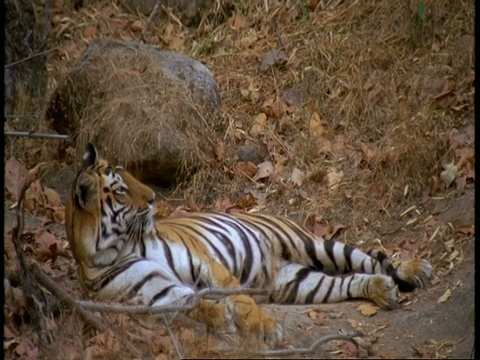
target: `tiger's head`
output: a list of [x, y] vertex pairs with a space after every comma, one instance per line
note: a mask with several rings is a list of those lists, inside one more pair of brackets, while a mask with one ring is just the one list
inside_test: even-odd
[[97, 151], [92, 144], [88, 144], [83, 156], [82, 167], [78, 173], [72, 187], [67, 201], [66, 212], [66, 220], [67, 236], [74, 256], [78, 264], [90, 267], [107, 265], [115, 260], [127, 240], [135, 236], [141, 236], [153, 228], [153, 218], [155, 194], [153, 190], [136, 179], [127, 171], [121, 167], [111, 165], [105, 160], [98, 157]]

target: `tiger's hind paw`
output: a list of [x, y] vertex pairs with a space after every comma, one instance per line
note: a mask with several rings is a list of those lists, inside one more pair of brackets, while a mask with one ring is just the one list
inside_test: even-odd
[[[427, 260], [413, 259], [415, 260], [411, 260], [403, 262], [399, 265], [396, 271], [398, 277], [412, 287], [417, 288], [423, 288], [427, 286], [431, 277], [433, 268], [430, 262]], [[414, 290], [409, 288], [405, 289], [399, 283], [400, 291], [409, 291]]]
[[397, 286], [395, 282], [391, 277], [383, 275], [373, 275], [368, 286], [369, 296], [368, 298], [381, 308], [388, 310], [394, 309], [398, 307], [398, 299], [399, 291]]
[[254, 301], [251, 297], [244, 295], [239, 295], [237, 296], [232, 296], [232, 301], [228, 304], [229, 312], [233, 315], [235, 324], [242, 333], [261, 342], [265, 342], [268, 346], [273, 347], [282, 341], [283, 335], [283, 329], [279, 323], [272, 317], [263, 311]]

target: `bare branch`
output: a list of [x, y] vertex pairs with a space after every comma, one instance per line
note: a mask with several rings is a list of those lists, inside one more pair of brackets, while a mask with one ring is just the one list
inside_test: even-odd
[[173, 333], [170, 327], [169, 323], [166, 318], [165, 314], [162, 314], [164, 321], [170, 336], [175, 349], [179, 359], [183, 359], [184, 357], [181, 352], [180, 349], [178, 342]]
[[4, 68], [7, 68], [18, 64], [36, 57], [39, 56], [45, 55], [49, 53], [57, 50], [63, 47], [61, 46], [57, 46], [57, 47], [38, 53], [34, 54], [22, 59], [11, 63], [4, 66]]
[[101, 303], [93, 301], [77, 300], [77, 304], [86, 309], [95, 311], [116, 313], [133, 314], [156, 314], [169, 312], [184, 311], [190, 310], [197, 306], [200, 300], [216, 297], [223, 297], [233, 295], [245, 294], [250, 295], [263, 295], [268, 294], [268, 291], [263, 289], [238, 288], [232, 289], [217, 289], [207, 288], [199, 291], [190, 297], [181, 305], [150, 306], [142, 305], [126, 305], [118, 303]]
[[20, 283], [22, 287], [22, 292], [25, 302], [27, 310], [31, 318], [32, 323], [37, 330], [41, 340], [44, 343], [48, 343], [48, 339], [51, 338], [49, 331], [41, 328], [43, 318], [42, 307], [38, 305], [38, 298], [42, 297], [41, 291], [34, 281], [33, 268], [27, 261], [21, 242], [24, 229], [24, 198], [27, 190], [32, 182], [41, 177], [47, 167], [44, 161], [28, 171], [25, 179], [21, 185], [21, 189], [18, 198], [18, 206], [16, 210], [16, 225], [12, 230], [12, 238], [16, 255], [19, 263], [19, 267]]
[[58, 139], [62, 140], [69, 140], [72, 138], [68, 135], [55, 134], [43, 133], [36, 133], [25, 131], [5, 131], [4, 134], [5, 136], [16, 137], [21, 137], [42, 138]]
[[[264, 356], [273, 357], [284, 357], [296, 355], [311, 355], [315, 353], [319, 347], [328, 342], [335, 340], [341, 340], [350, 341], [358, 347], [358, 342], [353, 338], [363, 336], [364, 334], [360, 332], [351, 332], [353, 333], [339, 334], [329, 334], [322, 337], [313, 343], [310, 347], [306, 348], [299, 348], [279, 350], [272, 350], [248, 352], [248, 351], [243, 354], [256, 357]], [[233, 352], [238, 353], [238, 349], [229, 349], [228, 352]]]
[[33, 269], [33, 273], [37, 282], [44, 287], [54, 295], [60, 300], [64, 302], [72, 311], [77, 313], [83, 320], [94, 328], [103, 331], [107, 330], [107, 326], [103, 323], [102, 319], [101, 319], [87, 311], [83, 307], [78, 304], [78, 302], [62, 289], [47, 275], [45, 274], [35, 266]]
[[152, 21], [155, 17], [157, 14], [160, 7], [161, 1], [162, 0], [157, 0], [155, 5], [143, 30], [142, 31], [141, 38], [144, 43], [146, 42], [145, 37], [145, 36]]

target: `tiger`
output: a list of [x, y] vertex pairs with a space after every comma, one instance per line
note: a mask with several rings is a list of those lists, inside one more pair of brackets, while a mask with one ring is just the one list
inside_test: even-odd
[[181, 216], [156, 219], [155, 214], [155, 192], [122, 167], [113, 165], [98, 156], [96, 147], [89, 142], [84, 152], [81, 168], [74, 179], [66, 204], [66, 233], [77, 266], [78, 278], [84, 291], [99, 300], [112, 300], [122, 303], [147, 306], [178, 305], [187, 304], [199, 290], [209, 288], [234, 289], [242, 287], [268, 290], [268, 295], [256, 296], [238, 293], [225, 297], [223, 301], [203, 299], [185, 314], [192, 319], [226, 333], [242, 333], [252, 335], [273, 347], [282, 340], [283, 328], [276, 319], [259, 306], [263, 303], [304, 305], [341, 302], [351, 299], [367, 299], [383, 309], [396, 309], [399, 303], [399, 292], [408, 292], [427, 286], [432, 274], [432, 264], [426, 259], [413, 259], [402, 262], [395, 268], [383, 252], [375, 250], [366, 253], [354, 246], [316, 236], [305, 228], [288, 218], [266, 214], [207, 212], [190, 213]]

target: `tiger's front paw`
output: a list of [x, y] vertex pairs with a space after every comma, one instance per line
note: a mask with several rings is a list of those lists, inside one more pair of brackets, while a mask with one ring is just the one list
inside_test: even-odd
[[389, 310], [394, 309], [398, 307], [398, 301], [399, 291], [397, 286], [392, 278], [388, 276], [382, 275], [372, 275], [368, 287], [368, 298], [381, 308]]
[[242, 333], [252, 337], [261, 342], [266, 342], [271, 348], [282, 341], [283, 335], [283, 329], [279, 323], [272, 317], [260, 309], [260, 307], [256, 304], [252, 298], [246, 295], [239, 295], [237, 296], [232, 296], [227, 306], [228, 310], [226, 311], [232, 315], [231, 321]]

